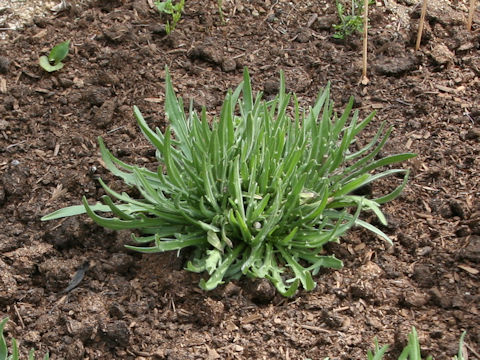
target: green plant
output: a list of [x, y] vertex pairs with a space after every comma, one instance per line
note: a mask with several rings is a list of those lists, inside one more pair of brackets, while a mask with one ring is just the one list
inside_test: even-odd
[[[6, 316], [0, 323], [0, 360], [19, 360], [19, 351], [17, 341], [12, 337], [12, 351], [11, 355], [8, 355], [8, 350], [6, 342], [3, 333], [4, 328], [9, 319]], [[35, 350], [31, 349], [28, 355], [28, 360], [34, 360], [35, 358], [34, 351]], [[43, 359], [45, 360], [49, 360], [49, 355], [50, 354], [46, 353]]]
[[170, 0], [163, 1], [156, 1], [155, 4], [159, 12], [172, 16], [172, 22], [167, 21], [165, 29], [167, 34], [170, 34], [175, 28], [177, 24], [181, 17], [184, 7], [185, 0], [181, 0], [175, 4]]
[[[61, 61], [68, 55], [70, 40], [68, 40], [59, 44], [58, 44], [52, 48], [48, 56], [41, 56], [39, 59], [39, 63], [42, 68], [48, 72], [56, 71], [61, 69], [64, 65]], [[53, 61], [53, 66], [52, 64]]]
[[[351, 7], [351, 13], [347, 15], [345, 13], [345, 6], [338, 0], [336, 0], [336, 6], [338, 15], [340, 20], [340, 24], [333, 25], [333, 27], [336, 31], [333, 37], [339, 39], [344, 39], [356, 33], [361, 33], [363, 30], [363, 21], [362, 17], [364, 9], [363, 0], [352, 0]], [[374, 3], [373, 0], [368, 3]]]
[[[402, 351], [397, 360], [422, 360], [419, 341], [418, 335], [415, 327], [412, 327], [412, 331], [409, 333], [407, 346]], [[367, 354], [367, 360], [381, 360], [388, 349], [388, 344], [379, 349], [379, 347], [377, 339], [375, 339], [375, 350], [372, 352], [370, 349]], [[460, 338], [459, 346], [458, 355], [453, 358], [453, 360], [464, 360], [462, 351], [464, 339], [466, 332], [463, 332]], [[427, 356], [426, 360], [433, 360], [432, 356]]]
[[225, 20], [223, 10], [223, 0], [217, 0], [217, 3], [218, 11], [221, 23], [224, 24], [225, 22]]
[[[156, 148], [156, 156], [160, 164], [156, 172], [130, 165], [114, 157], [99, 137], [100, 150], [106, 167], [127, 184], [138, 189], [142, 199], [134, 199], [126, 193], [118, 193], [99, 180], [107, 194], [103, 199], [104, 204], [89, 205], [84, 196], [82, 205], [57, 210], [41, 219], [46, 220], [86, 213], [101, 226], [112, 229], [137, 229], [143, 236], [132, 235], [140, 245], [127, 247], [145, 254], [193, 247], [192, 259], [185, 268], [195, 272], [208, 272], [209, 278], [200, 282], [201, 289], [210, 290], [227, 280], [245, 275], [269, 279], [284, 296], [293, 296], [300, 283], [307, 291], [316, 287], [312, 276], [318, 273], [321, 267], [340, 268], [343, 262], [324, 253], [323, 245], [336, 240], [354, 225], [364, 227], [390, 242], [388, 235], [358, 217], [363, 210], [372, 210], [384, 225], [387, 221], [378, 206], [399, 196], [407, 181], [409, 170], [391, 169], [373, 174], [379, 168], [415, 157], [410, 153], [393, 155], [376, 159], [393, 129], [381, 124], [370, 143], [355, 152], [351, 152], [355, 137], [374, 119], [374, 112], [361, 122], [357, 110], [351, 116], [353, 97], [340, 117], [334, 114], [329, 85], [321, 92], [313, 107], [307, 110], [300, 108], [297, 98], [293, 96], [293, 110], [289, 110], [292, 96], [285, 93], [285, 80], [282, 72], [279, 93], [272, 101], [263, 101], [260, 94], [253, 98], [249, 72], [245, 69], [243, 83], [226, 95], [219, 119], [209, 124], [205, 109], [198, 115], [191, 104], [189, 113], [185, 115], [183, 101], [175, 96], [167, 68], [165, 110], [170, 124], [164, 132], [150, 129], [138, 109], [134, 106], [134, 114], [143, 133]], [[356, 189], [390, 175], [401, 175], [403, 181], [391, 192], [374, 199], [353, 194]], [[111, 212], [114, 217], [102, 217], [95, 212]], [[111, 197], [123, 202], [115, 205]]]

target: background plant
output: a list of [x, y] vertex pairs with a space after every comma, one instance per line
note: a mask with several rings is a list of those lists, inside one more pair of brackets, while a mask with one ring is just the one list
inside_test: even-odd
[[[324, 253], [323, 245], [336, 240], [353, 226], [361, 226], [390, 241], [382, 231], [358, 217], [363, 210], [373, 211], [382, 223], [387, 224], [379, 205], [398, 197], [407, 181], [409, 171], [402, 169], [391, 169], [376, 173], [379, 168], [411, 158], [414, 154], [398, 154], [376, 159], [392, 131], [382, 123], [370, 143], [355, 152], [349, 151], [356, 137], [374, 118], [373, 113], [361, 121], [357, 110], [352, 114], [353, 98], [339, 117], [334, 113], [329, 86], [321, 91], [313, 107], [306, 110], [300, 108], [297, 98], [293, 96], [293, 109], [288, 111], [292, 96], [285, 93], [285, 81], [282, 73], [279, 94], [271, 101], [263, 101], [260, 92], [254, 99], [248, 71], [244, 70], [244, 81], [236, 90], [227, 93], [219, 118], [209, 123], [204, 109], [199, 115], [190, 104], [189, 114], [185, 114], [183, 102], [175, 96], [167, 68], [165, 111], [170, 124], [164, 132], [150, 129], [138, 109], [134, 106], [134, 114], [143, 133], [156, 148], [156, 156], [161, 165], [156, 172], [124, 163], [109, 152], [100, 137], [100, 149], [105, 166], [127, 184], [137, 188], [143, 198], [135, 199], [125, 193], [118, 193], [99, 180], [107, 194], [103, 198], [103, 204], [89, 205], [84, 196], [82, 205], [62, 209], [42, 218], [48, 220], [85, 213], [100, 225], [112, 229], [137, 229], [142, 236], [132, 235], [140, 246], [127, 246], [131, 249], [146, 253], [193, 248], [192, 257], [185, 268], [191, 271], [208, 273], [208, 279], [200, 282], [202, 289], [210, 290], [226, 280], [244, 275], [269, 279], [284, 296], [293, 296], [300, 283], [307, 290], [312, 290], [316, 285], [312, 278], [322, 267], [341, 268], [341, 261]], [[402, 175], [404, 180], [389, 193], [373, 199], [354, 194], [356, 189], [391, 175]], [[113, 217], [101, 217], [97, 212], [111, 212]], [[122, 202], [115, 205], [112, 197]]]
[[[3, 334], [4, 328], [9, 319], [6, 316], [0, 323], [0, 360], [19, 360], [19, 351], [17, 342], [13, 337], [11, 341], [12, 343], [12, 352], [9, 356], [8, 352], [8, 348]], [[28, 356], [28, 360], [35, 360], [34, 350], [31, 349]], [[46, 353], [43, 359], [45, 360], [49, 360], [49, 355], [50, 354]]]
[[155, 4], [159, 12], [171, 16], [172, 19], [171, 24], [168, 19], [165, 28], [167, 34], [169, 34], [175, 29], [177, 24], [180, 19], [183, 12], [185, 0], [181, 0], [175, 3], [171, 0], [164, 1], [156, 1]]
[[[344, 39], [356, 33], [362, 33], [364, 26], [364, 21], [362, 17], [364, 10], [363, 0], [352, 0], [350, 10], [350, 14], [346, 14], [346, 10], [344, 4], [338, 0], [336, 0], [336, 7], [338, 16], [340, 20], [340, 24], [332, 25], [336, 31], [333, 37], [339, 39]], [[374, 0], [370, 0], [369, 4], [374, 4]]]

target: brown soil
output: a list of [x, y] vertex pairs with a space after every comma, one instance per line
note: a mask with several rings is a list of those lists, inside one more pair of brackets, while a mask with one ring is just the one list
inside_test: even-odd
[[[52, 17], [37, 18], [23, 30], [2, 32], [0, 61], [0, 317], [11, 317], [5, 334], [20, 339], [23, 351], [35, 346], [42, 355], [48, 348], [52, 359], [308, 359], [362, 359], [377, 335], [381, 344], [390, 344], [389, 360], [397, 357], [411, 326], [417, 327], [424, 352], [445, 360], [455, 354], [461, 332], [467, 330], [466, 342], [472, 359], [480, 352], [480, 204], [479, 200], [480, 98], [479, 22], [476, 16], [472, 33], [464, 30], [465, 3], [431, 8], [420, 53], [411, 51], [415, 33], [392, 10], [401, 6], [416, 25], [419, 11], [410, 1], [374, 6], [371, 15], [368, 86], [359, 85], [361, 61], [359, 35], [342, 42], [332, 42], [331, 23], [337, 21], [333, 5], [317, 1], [223, 1], [227, 22], [221, 25], [215, 1], [187, 1], [184, 15], [175, 32], [166, 37], [161, 25], [164, 19], [143, 1], [98, 0], [90, 5], [80, 3]], [[344, 269], [317, 275], [318, 288], [309, 293], [302, 292], [290, 300], [274, 294], [268, 283], [240, 280], [206, 293], [197, 288], [199, 276], [182, 270], [182, 261], [173, 254], [142, 255], [125, 251], [123, 244], [130, 242], [129, 234], [102, 230], [85, 217], [42, 223], [39, 217], [61, 207], [78, 203], [84, 193], [92, 203], [103, 194], [95, 177], [101, 176], [112, 184], [116, 180], [103, 169], [95, 138], [102, 135], [110, 149], [124, 161], [149, 165], [155, 154], [137, 128], [130, 109], [137, 104], [151, 125], [163, 127], [164, 66], [168, 64], [178, 95], [194, 99], [194, 107], [206, 106], [209, 115], [218, 114], [224, 93], [241, 81], [243, 66], [249, 66], [255, 89], [274, 94], [280, 68], [285, 71], [289, 89], [297, 93], [302, 104], [311, 104], [318, 90], [331, 80], [334, 100], [340, 108], [352, 94], [362, 116], [375, 109], [378, 114], [370, 133], [384, 120], [396, 127], [385, 151], [389, 153], [411, 151], [419, 156], [405, 165], [413, 170], [411, 179], [402, 196], [384, 207], [391, 223], [384, 230], [396, 241], [393, 248], [370, 233], [355, 229], [329, 250], [346, 263]], [[48, 75], [36, 61], [54, 45], [70, 38], [73, 44], [63, 70]], [[64, 291], [78, 270], [86, 275], [74, 290]]]

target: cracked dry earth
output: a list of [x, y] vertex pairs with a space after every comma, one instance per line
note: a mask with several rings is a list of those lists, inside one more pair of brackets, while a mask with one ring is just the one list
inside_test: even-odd
[[[412, 326], [418, 329], [423, 354], [449, 360], [456, 353], [460, 334], [466, 329], [466, 349], [471, 360], [480, 358], [480, 204], [479, 200], [480, 102], [480, 25], [477, 11], [471, 32], [465, 31], [466, 2], [430, 3], [422, 46], [417, 54], [412, 50], [419, 14], [419, 5], [408, 0], [378, 2], [370, 11], [368, 86], [359, 85], [361, 60], [359, 34], [344, 41], [332, 41], [332, 24], [338, 22], [333, 1], [224, 1], [225, 24], [220, 23], [216, 1], [186, 1], [185, 12], [176, 30], [167, 36], [162, 25], [166, 21], [145, 0], [99, 0], [88, 3], [76, 2], [57, 14], [38, 16], [21, 28], [5, 30], [18, 14], [4, 5], [0, 45], [0, 316], [11, 317], [4, 333], [20, 340], [23, 354], [33, 346], [41, 356], [48, 350], [52, 359], [324, 359], [364, 359], [376, 336], [381, 344], [391, 344], [386, 359], [396, 359]], [[395, 127], [384, 153], [414, 151], [419, 157], [403, 165], [411, 169], [411, 179], [402, 196], [384, 207], [390, 224], [382, 229], [394, 239], [393, 248], [370, 233], [355, 229], [326, 250], [344, 261], [343, 270], [325, 271], [316, 277], [318, 288], [290, 299], [281, 298], [267, 282], [244, 279], [221, 286], [208, 294], [198, 289], [199, 276], [182, 270], [184, 258], [171, 254], [142, 255], [128, 251], [122, 246], [131, 241], [128, 233], [102, 230], [85, 217], [42, 223], [39, 218], [52, 210], [78, 203], [84, 194], [93, 203], [104, 193], [96, 179], [99, 175], [118, 190], [123, 186], [103, 168], [95, 138], [101, 135], [114, 154], [126, 162], [152, 166], [155, 153], [137, 129], [131, 110], [137, 104], [151, 125], [163, 128], [164, 65], [169, 66], [177, 93], [200, 109], [204, 105], [209, 116], [218, 115], [224, 93], [241, 81], [243, 66], [249, 66], [255, 90], [263, 90], [267, 98], [277, 91], [279, 69], [285, 71], [289, 91], [296, 92], [302, 105], [312, 104], [317, 92], [330, 80], [335, 103], [339, 110], [352, 94], [362, 116], [377, 110], [376, 120], [361, 140], [366, 142], [383, 120]], [[70, 38], [72, 45], [63, 70], [49, 74], [38, 67], [37, 59], [55, 45]], [[64, 291], [78, 270], [85, 276], [69, 293]], [[374, 194], [382, 191], [380, 184], [370, 190]]]

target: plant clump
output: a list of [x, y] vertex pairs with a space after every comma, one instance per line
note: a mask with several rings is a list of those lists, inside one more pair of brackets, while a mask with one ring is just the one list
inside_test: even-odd
[[[245, 68], [243, 82], [235, 90], [227, 93], [218, 119], [208, 122], [205, 109], [198, 113], [191, 106], [186, 114], [181, 98], [176, 97], [167, 68], [165, 110], [169, 125], [164, 132], [149, 127], [138, 108], [134, 106], [134, 114], [142, 132], [156, 149], [156, 157], [160, 164], [156, 171], [125, 163], [114, 157], [99, 137], [100, 150], [106, 167], [142, 195], [136, 199], [125, 193], [119, 193], [99, 180], [107, 194], [102, 198], [103, 202], [91, 205], [83, 197], [83, 204], [58, 210], [42, 218], [46, 220], [86, 213], [99, 225], [115, 230], [130, 229], [138, 231], [142, 235], [132, 235], [138, 245], [126, 247], [144, 253], [152, 253], [193, 248], [191, 259], [186, 265], [187, 270], [207, 274], [207, 278], [201, 280], [200, 287], [208, 291], [229, 280], [245, 276], [269, 279], [282, 295], [293, 296], [301, 283], [305, 290], [312, 290], [316, 284], [313, 279], [322, 267], [341, 269], [342, 261], [325, 253], [324, 246], [330, 242], [335, 242], [353, 226], [364, 227], [390, 242], [388, 235], [359, 217], [363, 211], [372, 211], [382, 223], [387, 224], [379, 206], [397, 197], [407, 183], [409, 171], [405, 169], [377, 169], [412, 158], [415, 154], [407, 153], [378, 157], [393, 128], [381, 124], [369, 144], [353, 152], [356, 136], [374, 119], [374, 113], [360, 121], [358, 111], [352, 112], [353, 98], [339, 117], [333, 110], [329, 85], [321, 91], [314, 105], [307, 110], [300, 107], [296, 95], [286, 94], [284, 77], [281, 73], [279, 94], [272, 100], [264, 101], [261, 93], [253, 96], [249, 73]], [[389, 193], [372, 199], [354, 193], [361, 187], [391, 175], [404, 179]], [[103, 217], [100, 212], [108, 212], [114, 216]]]

